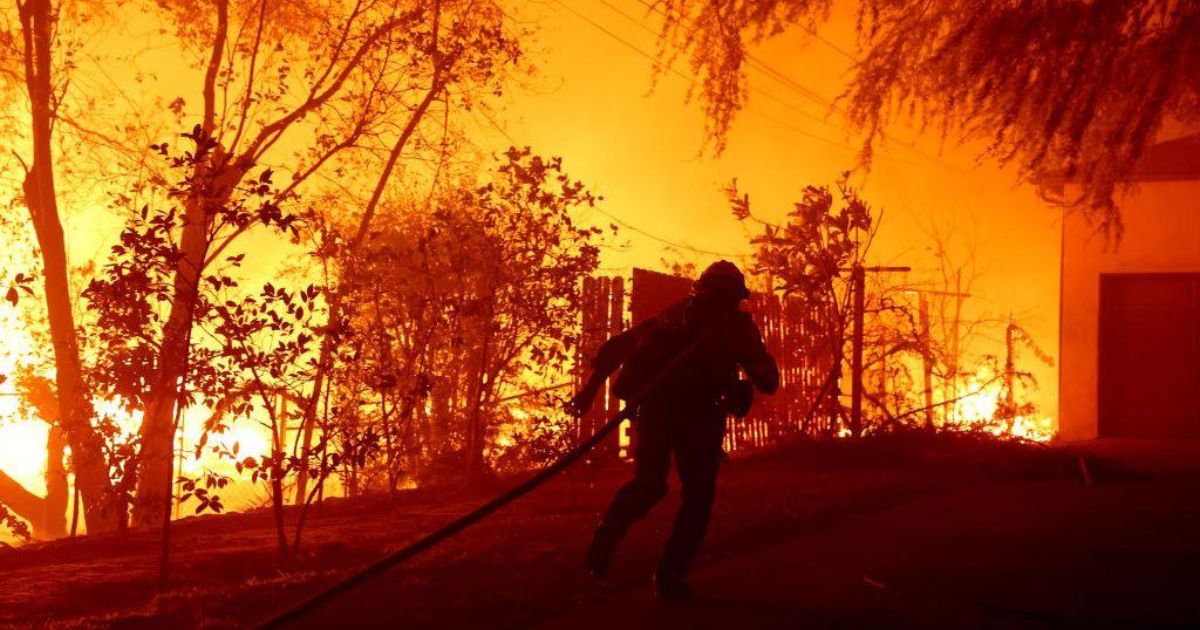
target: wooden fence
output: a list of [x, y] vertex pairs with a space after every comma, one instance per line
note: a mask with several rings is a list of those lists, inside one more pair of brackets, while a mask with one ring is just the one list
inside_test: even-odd
[[731, 451], [761, 448], [791, 436], [800, 435], [816, 436], [836, 433], [839, 427], [838, 374], [833, 373], [835, 343], [828, 338], [826, 320], [830, 310], [809, 308], [795, 300], [783, 300], [774, 295], [755, 294], [747, 303], [746, 309], [752, 314], [762, 333], [768, 350], [777, 361], [781, 374], [780, 389], [772, 396], [756, 396], [751, 412], [744, 420], [729, 422], [726, 448]]
[[[576, 349], [575, 371], [576, 391], [585, 377], [589, 362], [603, 342], [626, 329], [626, 301], [623, 277], [596, 277], [585, 279], [581, 303], [581, 336]], [[579, 420], [577, 442], [588, 438], [614, 414], [620, 410], [620, 400], [606, 391], [601, 393], [588, 413]], [[620, 445], [629, 443], [629, 426], [622, 426], [614, 442], [608, 442], [597, 448], [592, 459], [610, 459], [614, 457], [627, 457], [631, 454], [621, 452]]]
[[[781, 387], [774, 396], [757, 396], [750, 414], [743, 420], [729, 420], [725, 446], [729, 452], [746, 451], [765, 447], [791, 436], [835, 434], [839, 428], [838, 374], [833, 373], [835, 345], [825, 332], [830, 310], [809, 308], [793, 300], [781, 300], [778, 296], [755, 294], [745, 305], [760, 327], [767, 347], [778, 363], [781, 371]], [[663, 308], [687, 296], [691, 287], [690, 279], [634, 268], [627, 317], [625, 283], [621, 277], [588, 278], [584, 283], [581, 313], [582, 333], [576, 364], [576, 380], [581, 383], [590, 357], [607, 338], [652, 316]], [[579, 423], [579, 438], [584, 439], [619, 409], [619, 400], [605, 394]], [[634, 436], [623, 426], [618, 439], [596, 455], [601, 458], [630, 457]]]

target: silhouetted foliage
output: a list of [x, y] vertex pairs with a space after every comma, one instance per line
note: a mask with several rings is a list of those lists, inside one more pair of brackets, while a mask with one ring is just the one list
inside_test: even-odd
[[[750, 239], [755, 248], [754, 273], [769, 275], [772, 280], [771, 290], [779, 292], [785, 296], [811, 302], [838, 301], [835, 282], [849, 266], [863, 261], [874, 234], [874, 220], [870, 207], [848, 183], [845, 174], [833, 189], [826, 186], [809, 186], [804, 189], [801, 201], [795, 203], [784, 226], [762, 223], [762, 233]], [[752, 219], [749, 196], [740, 194], [735, 181], [726, 191], [735, 217], [741, 220]]]
[[820, 331], [817, 336], [828, 346], [833, 358], [831, 371], [814, 407], [829, 404], [840, 414], [841, 409], [836, 397], [841, 393], [839, 382], [852, 324], [850, 267], [863, 264], [878, 225], [870, 207], [847, 181], [845, 173], [833, 188], [826, 186], [806, 186], [800, 201], [794, 204], [784, 225], [777, 225], [757, 219], [752, 211], [749, 195], [740, 192], [735, 181], [725, 190], [734, 215], [740, 221], [755, 221], [761, 224], [762, 232], [751, 239], [754, 250], [754, 264], [749, 270], [759, 278], [768, 291], [778, 293], [783, 300], [797, 302], [808, 319], [804, 323], [806, 330]]
[[[1165, 0], [1056, 0], [1048, 2], [980, 2], [973, 0], [859, 0], [859, 51], [843, 100], [848, 123], [866, 134], [862, 157], [867, 164], [887, 124], [900, 119], [937, 127], [945, 138], [987, 142], [987, 154], [1001, 162], [1016, 162], [1026, 178], [1058, 173], [1079, 179], [1084, 191], [1076, 203], [1109, 235], [1120, 235], [1120, 216], [1112, 195], [1168, 117], [1194, 124], [1200, 115], [1200, 4]], [[663, 58], [669, 61], [678, 51], [686, 52], [697, 75], [712, 137], [721, 149], [734, 115], [745, 102], [748, 47], [795, 26], [810, 31], [829, 14], [830, 0], [657, 0], [653, 5], [664, 17], [662, 30]]]
[[[130, 196], [118, 195], [115, 208], [126, 215], [126, 225], [103, 267], [82, 293], [95, 325], [83, 328], [95, 362], [87, 370], [92, 390], [107, 399], [118, 401], [129, 411], [145, 408], [154, 390], [173, 292], [172, 277], [181, 258], [179, 236], [185, 214], [180, 207], [200, 184], [195, 166], [206, 161], [215, 144], [198, 126], [182, 136], [200, 149], [174, 152], [166, 142], [153, 147], [178, 179], [158, 192], [153, 201], [138, 208], [120, 207], [132, 201]], [[242, 265], [244, 254], [228, 256], [202, 277], [191, 317], [209, 335], [192, 341], [179, 404], [181, 409], [200, 404], [212, 409], [221, 408], [236, 391], [243, 398], [260, 394], [262, 388], [279, 386], [258, 377], [256, 371], [268, 358], [275, 362], [263, 370], [273, 377], [302, 354], [313, 335], [293, 332], [305, 323], [301, 316], [308, 311], [290, 304], [290, 292], [264, 289], [265, 301], [230, 294], [239, 289], [239, 281], [230, 273]], [[225, 203], [209, 206], [207, 219], [208, 239], [259, 225], [296, 238], [302, 223], [300, 215], [284, 212], [276, 202], [278, 193], [271, 169], [265, 169], [229, 194]], [[100, 418], [98, 425], [106, 441], [111, 471], [126, 504], [132, 500], [138, 479], [135, 468], [143, 437], [122, 436], [114, 422]], [[247, 348], [250, 338], [264, 329], [276, 334], [299, 336], [257, 353]], [[208, 494], [209, 487], [189, 490], [186, 496], [196, 496], [202, 509], [220, 510], [220, 499]], [[298, 293], [309, 304], [317, 298], [318, 291], [312, 286]], [[219, 422], [205, 431], [221, 431], [224, 427]], [[280, 308], [272, 300], [288, 301], [287, 308]], [[285, 321], [280, 311], [299, 321]]]
[[33, 537], [27, 524], [4, 505], [0, 502], [0, 525], [4, 526], [18, 538], [24, 541], [28, 541]]
[[[864, 303], [863, 370], [866, 433], [912, 428], [986, 431], [995, 435], [1029, 434], [1041, 427], [1015, 426], [1032, 418], [1037, 408], [1020, 394], [1037, 386], [1032, 374], [1018, 367], [1017, 349], [1025, 348], [1043, 363], [1050, 359], [1014, 320], [962, 320], [961, 301], [972, 279], [962, 277], [964, 268], [954, 266], [943, 251], [939, 254], [942, 276], [940, 283], [912, 283], [891, 273], [866, 274]], [[740, 192], [735, 181], [726, 192], [736, 219], [760, 223], [763, 231], [752, 238], [755, 264], [750, 268], [763, 287], [800, 306], [806, 330], [823, 331], [817, 336], [827, 344], [834, 358], [832, 370], [814, 408], [832, 409], [831, 416], [844, 413], [838, 398], [845, 393], [840, 380], [850, 373], [849, 358], [853, 327], [851, 268], [864, 264], [879, 223], [879, 215], [842, 176], [834, 187], [807, 186], [782, 226], [763, 221], [753, 214], [749, 195]], [[997, 323], [1008, 338], [1005, 355], [968, 353], [964, 340]], [[979, 397], [995, 403], [974, 405], [983, 415], [966, 416], [953, 410], [960, 401]], [[921, 310], [918, 303], [928, 298], [937, 308]], [[930, 370], [929, 394], [925, 395], [924, 369]], [[941, 251], [946, 245], [938, 234], [930, 236]]]
[[[158, 523], [169, 496], [168, 472], [180, 408], [201, 403], [223, 416], [246, 401], [228, 401], [244, 374], [211, 369], [226, 355], [209, 335], [219, 316], [215, 306], [246, 296], [233, 270], [250, 251], [239, 252], [241, 238], [263, 226], [279, 229], [289, 241], [309, 235], [297, 221], [302, 196], [376, 181], [377, 197], [391, 196], [393, 166], [430, 156], [432, 130], [449, 136], [451, 113], [502, 93], [507, 74], [520, 59], [522, 27], [513, 28], [504, 12], [492, 2], [250, 2], [97, 3], [39, 0], [21, 3], [0, 29], [0, 67], [4, 86], [24, 87], [28, 95], [6, 90], [23, 118], [3, 118], [4, 129], [36, 140], [32, 158], [16, 155], [26, 169], [25, 197], [44, 265], [54, 364], [75, 471], [93, 532], [122, 528], [131, 503], [137, 524]], [[191, 80], [171, 81], [170, 92], [194, 85], [194, 93], [164, 95], [122, 84], [121, 120], [105, 120], [99, 111], [109, 111], [97, 83], [71, 82], [71, 73], [84, 59], [111, 80], [101, 59], [84, 45], [88, 35], [103, 27], [98, 17], [122, 19], [130, 9], [143, 12], [159, 27], [146, 35], [157, 49], [171, 48]], [[63, 173], [96, 172], [86, 159], [105, 153], [97, 189], [130, 218], [109, 263], [95, 279], [88, 265], [83, 280], [89, 311], [77, 327], [53, 176], [61, 161]], [[130, 430], [93, 409], [93, 402], [116, 402], [142, 425]], [[123, 49], [115, 61], [139, 86], [155, 78], [128, 62], [137, 52]], [[147, 138], [163, 138], [163, 120], [193, 128], [179, 140], [150, 146]], [[299, 393], [306, 421], [325, 390], [307, 373], [310, 391]], [[297, 455], [302, 478], [321, 457], [306, 441]], [[330, 323], [304, 321], [311, 342], [325, 343]], [[389, 160], [374, 152], [380, 143], [394, 146]], [[374, 208], [342, 207], [363, 212], [365, 228]], [[24, 119], [25, 96], [34, 115], [32, 125]], [[276, 164], [277, 175], [259, 164]]]
[[6, 292], [4, 299], [13, 306], [17, 306], [22, 295], [31, 296], [35, 294], [31, 285], [34, 281], [33, 277], [23, 273], [16, 273], [13, 278]]
[[749, 53], [748, 47], [798, 24], [811, 30], [828, 17], [833, 0], [647, 0], [643, 2], [649, 9], [652, 16], [661, 19], [659, 58], [661, 63], [670, 66], [682, 52], [688, 56], [691, 70], [697, 81], [688, 93], [690, 98], [697, 89], [706, 117], [706, 133], [718, 153], [724, 149], [728, 133], [736, 116], [747, 100], [746, 67]]
[[361, 487], [483, 472], [487, 459], [498, 455], [497, 432], [526, 416], [515, 416], [517, 399], [504, 404], [501, 399], [535, 387], [539, 380], [565, 374], [572, 355], [567, 343], [575, 333], [581, 279], [597, 269], [599, 250], [593, 242], [600, 230], [576, 225], [571, 213], [596, 202], [595, 197], [564, 173], [560, 159], [543, 159], [524, 148], [507, 151], [482, 185], [453, 184], [418, 207], [399, 207], [381, 216], [380, 226], [358, 257], [347, 260], [335, 245], [327, 250], [343, 272], [340, 279], [355, 310], [339, 333], [349, 347], [336, 368], [336, 405], [346, 421], [381, 427], [387, 456], [383, 470], [357, 472]]

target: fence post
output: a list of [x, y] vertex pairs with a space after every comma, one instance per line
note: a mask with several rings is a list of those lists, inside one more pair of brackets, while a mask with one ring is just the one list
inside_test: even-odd
[[863, 351], [865, 296], [865, 272], [861, 264], [855, 264], [851, 270], [851, 280], [853, 296], [853, 319], [854, 327], [852, 351], [852, 396], [850, 426], [851, 434], [855, 437], [861, 436], [862, 422], [863, 366]]

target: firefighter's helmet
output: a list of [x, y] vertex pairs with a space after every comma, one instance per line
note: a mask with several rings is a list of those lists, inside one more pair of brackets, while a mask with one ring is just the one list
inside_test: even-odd
[[726, 297], [740, 301], [749, 297], [750, 293], [746, 286], [744, 275], [735, 264], [726, 260], [721, 260], [709, 266], [694, 283], [693, 292], [697, 295], [708, 295]]

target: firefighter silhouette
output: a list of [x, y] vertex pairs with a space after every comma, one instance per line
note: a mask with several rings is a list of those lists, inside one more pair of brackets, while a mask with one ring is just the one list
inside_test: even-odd
[[[727, 414], [743, 416], [749, 411], [753, 388], [771, 395], [779, 385], [778, 365], [765, 348], [760, 331], [749, 314], [740, 310], [740, 303], [749, 296], [743, 274], [729, 261], [720, 261], [708, 267], [694, 284], [691, 296], [602, 344], [591, 363], [591, 376], [567, 407], [578, 416], [585, 413], [609, 376], [621, 368], [613, 384], [614, 394], [636, 407], [635, 477], [618, 491], [595, 533], [587, 554], [587, 566], [595, 577], [605, 576], [618, 543], [632, 525], [665, 496], [672, 452], [681, 486], [681, 505], [654, 575], [656, 595], [664, 599], [689, 599], [692, 592], [685, 579], [710, 521]], [[750, 381], [739, 379], [739, 368]]]

